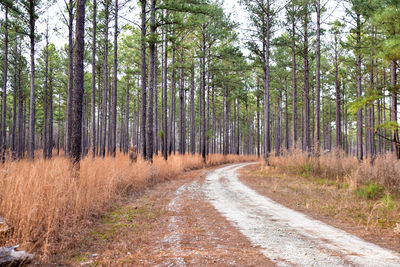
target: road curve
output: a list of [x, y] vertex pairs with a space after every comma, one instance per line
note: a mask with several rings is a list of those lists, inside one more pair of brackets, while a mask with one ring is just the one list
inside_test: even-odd
[[232, 165], [215, 170], [208, 175], [204, 184], [203, 189], [208, 199], [217, 210], [225, 217], [244, 235], [250, 240], [253, 245], [259, 247], [263, 254], [279, 266], [400, 266], [400, 254], [365, 241], [342, 230], [335, 228], [320, 221], [312, 219], [301, 213], [287, 208], [256, 192], [239, 181], [237, 175], [237, 170], [250, 163]]

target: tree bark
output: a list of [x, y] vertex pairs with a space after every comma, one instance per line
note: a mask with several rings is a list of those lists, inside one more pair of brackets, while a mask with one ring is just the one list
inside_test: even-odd
[[84, 34], [85, 12], [85, 4], [86, 0], [77, 0], [76, 27], [75, 33], [74, 68], [74, 82], [72, 98], [71, 104], [72, 108], [71, 126], [71, 160], [74, 167], [79, 169], [79, 163], [81, 155], [82, 125], [82, 105], [84, 90], [84, 66], [83, 62], [84, 56]]
[[190, 99], [190, 115], [191, 119], [190, 132], [190, 141], [191, 153], [194, 154], [195, 154], [196, 147], [195, 140], [196, 133], [195, 132], [195, 106], [194, 108], [195, 102], [194, 100], [195, 96], [195, 72], [194, 63], [192, 60], [191, 73], [191, 80]]
[[45, 159], [47, 158], [48, 146], [47, 148], [48, 142], [48, 91], [48, 56], [49, 50], [48, 52], [49, 42], [48, 38], [49, 36], [48, 22], [47, 20], [47, 25], [45, 39], [46, 39], [45, 56], [45, 72], [44, 91], [43, 106], [44, 112], [44, 116], [43, 137], [43, 155]]
[[183, 50], [182, 48], [181, 55], [181, 61], [180, 84], [179, 88], [180, 112], [180, 126], [179, 128], [180, 132], [179, 136], [180, 136], [179, 148], [179, 152], [181, 155], [185, 154], [185, 135], [186, 131], [185, 126], [185, 107], [184, 100], [185, 102], [184, 93], [184, 57]]
[[35, 25], [36, 19], [35, 4], [35, 0], [29, 0], [29, 15], [30, 35], [29, 33], [30, 41], [30, 95], [29, 118], [29, 124], [28, 147], [28, 155], [30, 159], [34, 160], [35, 138], [35, 60], [34, 56], [35, 50]]
[[303, 53], [304, 59], [304, 82], [305, 104], [304, 128], [305, 132], [305, 148], [307, 152], [311, 151], [310, 128], [310, 101], [309, 96], [310, 98], [309, 91], [309, 72], [308, 43], [308, 24], [309, 20], [308, 15], [308, 11], [306, 11], [304, 17], [304, 49]]
[[321, 9], [320, 0], [316, 0], [317, 25], [316, 48], [316, 96], [315, 117], [314, 140], [314, 151], [316, 156], [319, 157], [320, 153], [320, 101], [321, 71], [320, 72], [321, 64], [321, 43], [320, 39], [321, 31]]
[[96, 47], [97, 19], [97, 0], [93, 0], [93, 16], [92, 37], [92, 63], [91, 61], [92, 67], [92, 97], [91, 101], [92, 115], [92, 158], [94, 159], [96, 155], [96, 107], [95, 109], [96, 103]]
[[[356, 71], [357, 75], [356, 80], [356, 89], [357, 87], [356, 94], [357, 98], [360, 98], [362, 96], [361, 79], [361, 57], [360, 53], [361, 45], [361, 21], [360, 14], [357, 14], [356, 24], [357, 22], [356, 31]], [[363, 142], [362, 138], [363, 134], [362, 125], [362, 109], [357, 110], [357, 157], [359, 161], [363, 160]]]
[[48, 138], [47, 149], [48, 147], [47, 156], [48, 158], [52, 158], [53, 146], [54, 142], [53, 141], [53, 70], [52, 66], [50, 66], [49, 85], [48, 108], [49, 112], [48, 133]]
[[[391, 72], [391, 83], [392, 87], [391, 100], [391, 120], [397, 123], [397, 96], [396, 92], [395, 87], [397, 84], [396, 62], [395, 61], [391, 61], [391, 68], [390, 66]], [[399, 141], [398, 128], [396, 128], [393, 132], [393, 141], [392, 145], [395, 146], [395, 151], [398, 159], [400, 159], [400, 146]]]
[[146, 39], [145, 41], [146, 35], [146, 8], [147, 0], [141, 0], [141, 57], [141, 130], [141, 153], [143, 158], [147, 160], [146, 141], [146, 114], [147, 100], [146, 93], [147, 88], [146, 81]]
[[8, 3], [5, 3], [5, 14], [4, 31], [5, 29], [4, 36], [4, 58], [3, 81], [3, 86], [2, 107], [1, 130], [0, 146], [1, 156], [1, 160], [3, 164], [5, 161], [6, 139], [6, 116], [7, 108], [6, 104], [7, 92], [8, 58], [8, 42], [9, 44], [8, 37]]
[[116, 133], [117, 123], [117, 98], [118, 70], [118, 8], [119, 10], [118, 4], [118, 0], [115, 0], [115, 13], [114, 36], [114, 60], [113, 69], [114, 67], [113, 74], [113, 82], [112, 103], [112, 107], [111, 130], [111, 154], [114, 158], [116, 154], [116, 153], [117, 131]]
[[67, 116], [66, 139], [66, 153], [68, 154], [70, 150], [71, 144], [71, 126], [72, 122], [71, 120], [72, 112], [72, 108], [71, 104], [72, 100], [71, 98], [73, 89], [73, 49], [74, 45], [73, 40], [73, 31], [74, 9], [74, 0], [69, 0], [69, 4], [67, 5], [68, 15], [69, 13], [68, 22], [68, 80], [67, 103]]
[[295, 33], [296, 33], [294, 9], [294, 1], [292, 1], [292, 13], [293, 11], [292, 18], [292, 41], [291, 45], [292, 53], [292, 119], [293, 129], [292, 127], [293, 135], [293, 142], [292, 147], [296, 149], [297, 143], [297, 91], [296, 70], [296, 58]]
[[169, 131], [168, 135], [169, 139], [168, 140], [168, 153], [170, 156], [172, 152], [174, 147], [174, 141], [175, 137], [174, 133], [175, 115], [174, 103], [175, 101], [175, 88], [176, 90], [175, 76], [176, 72], [175, 67], [175, 52], [176, 50], [175, 43], [173, 40], [172, 45], [172, 71], [171, 82], [170, 103]]
[[100, 146], [100, 156], [105, 157], [106, 136], [107, 114], [107, 103], [108, 81], [108, 34], [109, 12], [109, 0], [105, 0], [105, 31], [104, 36], [105, 42], [104, 49], [103, 82], [102, 105], [102, 119], [101, 123]]
[[153, 100], [154, 96], [153, 94], [155, 85], [154, 81], [155, 77], [155, 71], [154, 73], [156, 58], [155, 59], [156, 31], [156, 0], [151, 0], [150, 23], [150, 33], [149, 56], [149, 77], [148, 100], [148, 109], [147, 114], [148, 118], [147, 125], [147, 137], [146, 144], [147, 146], [146, 151], [147, 157], [152, 163], [153, 157], [154, 147], [154, 132], [153, 109]]
[[265, 148], [264, 155], [264, 159], [267, 164], [269, 164], [268, 155], [270, 151], [270, 65], [269, 67], [270, 61], [270, 32], [271, 28], [270, 13], [270, 5], [269, 0], [267, 0], [267, 5], [266, 24], [265, 57], [265, 66], [264, 97], [264, 114], [263, 118], [264, 122], [264, 144]]
[[167, 51], [168, 45], [168, 34], [167, 29], [164, 33], [164, 44], [163, 48], [164, 52], [163, 59], [163, 99], [162, 98], [163, 104], [163, 109], [162, 113], [163, 117], [163, 138], [162, 136], [163, 153], [164, 159], [167, 160], [168, 156], [168, 122], [167, 113], [168, 91], [167, 89], [168, 85], [168, 49]]
[[338, 36], [335, 32], [334, 37], [334, 55], [335, 75], [335, 79], [336, 109], [336, 147], [339, 149], [343, 148], [342, 143], [342, 134], [341, 129], [342, 131], [341, 114], [341, 96], [339, 80], [338, 75], [339, 77], [339, 73], [338, 52]]

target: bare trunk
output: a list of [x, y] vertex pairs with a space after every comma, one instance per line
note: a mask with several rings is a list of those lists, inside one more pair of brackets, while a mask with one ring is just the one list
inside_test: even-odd
[[67, 5], [68, 15], [69, 13], [68, 29], [69, 33], [68, 34], [68, 80], [67, 103], [67, 116], [66, 139], [66, 153], [69, 153], [71, 145], [71, 127], [72, 105], [71, 107], [72, 97], [71, 99], [73, 88], [73, 45], [74, 47], [73, 38], [73, 31], [74, 9], [74, 0], [69, 0], [69, 4]]
[[82, 137], [82, 105], [84, 90], [84, 66], [83, 62], [84, 56], [84, 33], [85, 11], [85, 4], [86, 0], [77, 0], [76, 26], [75, 35], [75, 44], [74, 57], [75, 55], [74, 64], [74, 82], [72, 98], [71, 104], [72, 108], [71, 126], [71, 160], [74, 166], [79, 168], [79, 163], [82, 149], [81, 145]]
[[147, 88], [146, 79], [146, 39], [145, 41], [146, 35], [146, 8], [147, 0], [141, 0], [141, 58], [141, 130], [140, 128], [141, 136], [140, 134], [141, 140], [141, 153], [143, 158], [147, 160], [146, 141], [146, 114], [147, 100], [146, 93]]
[[45, 40], [46, 38], [45, 58], [45, 72], [44, 91], [43, 106], [44, 112], [44, 116], [43, 137], [43, 154], [44, 158], [47, 158], [47, 154], [48, 150], [47, 146], [48, 144], [48, 97], [48, 50], [49, 42], [48, 37], [49, 33], [48, 24], [48, 20], [47, 23], [46, 33]]
[[1, 129], [0, 147], [1, 157], [2, 164], [3, 163], [5, 162], [6, 138], [6, 119], [7, 105], [6, 107], [7, 101], [6, 103], [7, 95], [7, 86], [8, 58], [8, 3], [5, 3], [5, 20], [4, 27], [5, 31], [4, 34], [5, 38], [4, 43], [4, 59], [3, 80], [3, 86], [2, 107]]
[[115, 0], [115, 14], [114, 37], [114, 62], [113, 68], [114, 66], [113, 75], [113, 80], [112, 103], [112, 107], [111, 130], [111, 134], [110, 132], [111, 140], [111, 152], [110, 152], [113, 157], [115, 157], [116, 153], [116, 148], [117, 134], [116, 130], [117, 124], [117, 91], [118, 75], [117, 70], [118, 72], [117, 66], [118, 68], [118, 0]]
[[194, 63], [192, 60], [191, 73], [191, 80], [190, 99], [191, 119], [190, 134], [190, 141], [191, 153], [194, 154], [195, 154], [196, 147], [195, 146], [195, 135], [196, 137], [195, 128], [195, 110], [194, 105], [195, 105], [194, 101], [195, 89], [195, 76]]
[[97, 0], [93, 0], [93, 13], [92, 40], [92, 94], [91, 104], [92, 110], [92, 158], [95, 158], [96, 154], [96, 115], [96, 111], [95, 107], [96, 103], [96, 49], [97, 17]]
[[30, 80], [30, 94], [29, 117], [29, 121], [28, 154], [30, 159], [34, 160], [35, 138], [35, 61], [34, 57], [35, 49], [35, 25], [36, 17], [35, 8], [35, 4], [33, 0], [30, 0], [29, 5], [29, 14], [30, 18], [29, 22], [30, 26]]
[[320, 95], [321, 75], [320, 71], [321, 53], [320, 45], [321, 25], [321, 11], [320, 0], [316, 1], [317, 24], [316, 50], [316, 102], [315, 113], [314, 144], [315, 148], [314, 149], [315, 155], [318, 157], [320, 154]]
[[151, 162], [153, 159], [153, 154], [154, 150], [153, 146], [154, 142], [154, 134], [153, 107], [153, 95], [155, 84], [154, 86], [154, 81], [155, 77], [154, 76], [155, 72], [154, 71], [156, 59], [155, 56], [156, 21], [155, 20], [156, 4], [156, 0], [151, 0], [150, 31], [150, 38], [151, 38], [149, 46], [149, 77], [148, 100], [148, 109], [147, 114], [148, 118], [147, 127], [147, 135], [146, 146], [147, 144], [146, 153], [147, 157]]
[[105, 41], [104, 50], [103, 81], [102, 104], [102, 113], [100, 141], [100, 156], [105, 157], [106, 136], [107, 130], [106, 132], [107, 118], [107, 103], [108, 81], [108, 34], [109, 12], [109, 0], [105, 0], [105, 30], [104, 35]]
[[[360, 53], [361, 39], [361, 21], [360, 16], [361, 15], [357, 14], [357, 18], [356, 45], [357, 45], [356, 52], [356, 69], [357, 73], [356, 82], [357, 91], [356, 93], [358, 99], [362, 96], [361, 79], [361, 57]], [[362, 138], [363, 134], [362, 129], [362, 109], [357, 110], [357, 157], [360, 161], [363, 160], [363, 142]]]

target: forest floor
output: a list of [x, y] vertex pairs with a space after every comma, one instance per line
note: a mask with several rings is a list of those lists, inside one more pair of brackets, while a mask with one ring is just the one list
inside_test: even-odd
[[[49, 263], [90, 266], [94, 265], [177, 266], [262, 266], [289, 266], [293, 264], [301, 266], [346, 266], [351, 265], [374, 266], [393, 266], [400, 265], [400, 245], [398, 236], [383, 230], [367, 230], [353, 222], [343, 220], [329, 212], [323, 212], [326, 208], [319, 208], [310, 209], [310, 202], [324, 202], [327, 197], [325, 190], [330, 190], [328, 186], [300, 180], [294, 177], [284, 179], [272, 171], [260, 168], [259, 164], [235, 164], [187, 172], [175, 180], [159, 184], [123, 206], [108, 214], [100, 220], [92, 231], [87, 233], [79, 244], [67, 251], [60, 251]], [[373, 243], [360, 240], [358, 236]], [[396, 251], [389, 250], [381, 247], [391, 248]]]

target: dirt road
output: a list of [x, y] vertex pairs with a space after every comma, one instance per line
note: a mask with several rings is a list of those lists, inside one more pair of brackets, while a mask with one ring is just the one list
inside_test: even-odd
[[203, 187], [208, 198], [216, 209], [222, 214], [244, 235], [249, 239], [254, 246], [258, 246], [265, 256], [281, 266], [288, 266], [292, 265], [303, 266], [400, 266], [400, 255], [396, 252], [385, 249], [321, 222], [310, 218], [303, 214], [287, 208], [259, 194], [243, 184], [238, 180], [236, 171], [248, 164], [238, 164], [219, 169], [209, 174]]
[[75, 259], [83, 265], [170, 266], [400, 266], [400, 255], [393, 251], [382, 248], [303, 214], [285, 207], [258, 193], [238, 180], [238, 170], [250, 163], [243, 163], [217, 168], [188, 172], [186, 176], [157, 186], [125, 206], [112, 213], [93, 233], [94, 237], [87, 238], [90, 242], [82, 245], [79, 253], [73, 252]]

